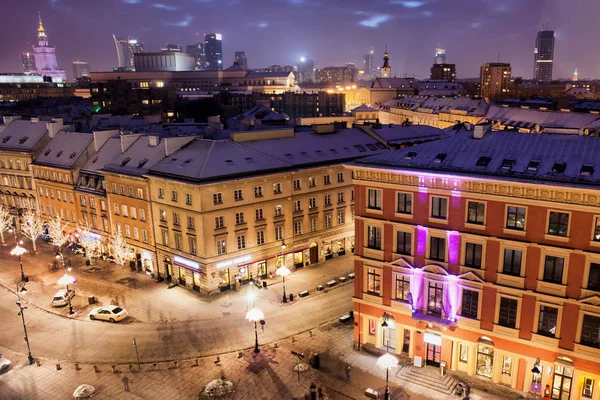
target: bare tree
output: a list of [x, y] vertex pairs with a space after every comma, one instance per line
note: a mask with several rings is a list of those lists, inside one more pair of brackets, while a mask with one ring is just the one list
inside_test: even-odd
[[121, 230], [113, 226], [112, 233], [113, 231], [109, 244], [110, 253], [114, 260], [116, 264], [121, 265], [123, 273], [125, 272], [125, 264], [129, 259], [131, 253], [131, 249], [125, 240], [122, 234]]
[[87, 221], [83, 221], [78, 225], [79, 236], [79, 244], [84, 248], [85, 255], [88, 259], [90, 266], [93, 257], [97, 252], [99, 250], [100, 244], [98, 239], [94, 237]]
[[23, 213], [21, 220], [21, 233], [26, 237], [32, 240], [33, 254], [37, 251], [36, 245], [36, 241], [37, 237], [43, 233], [44, 226], [39, 215], [33, 210], [29, 209]]
[[4, 246], [6, 245], [4, 236], [4, 232], [10, 229], [11, 227], [11, 220], [12, 218], [7, 208], [2, 205], [0, 205], [0, 236], [2, 245]]
[[52, 239], [53, 244], [61, 249], [61, 248], [68, 240], [71, 235], [67, 233], [66, 229], [69, 223], [68, 221], [63, 224], [63, 221], [59, 215], [52, 219], [48, 223], [48, 231], [49, 235]]

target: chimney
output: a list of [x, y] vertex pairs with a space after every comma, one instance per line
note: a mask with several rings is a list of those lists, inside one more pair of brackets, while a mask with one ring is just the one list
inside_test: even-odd
[[473, 138], [476, 139], [482, 139], [485, 135], [491, 128], [491, 124], [481, 124], [479, 125], [475, 125], [473, 132]]
[[149, 144], [149, 146], [155, 147], [158, 146], [159, 142], [159, 136], [148, 136]]
[[[48, 134], [50, 138], [54, 138], [59, 131], [65, 127], [62, 118], [56, 118], [51, 121], [46, 123]], [[39, 118], [35, 118], [36, 122], [32, 117], [32, 122], [34, 122], [38, 123], [39, 122]]]

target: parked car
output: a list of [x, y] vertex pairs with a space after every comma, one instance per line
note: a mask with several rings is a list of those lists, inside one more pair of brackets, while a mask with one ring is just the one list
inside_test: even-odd
[[0, 353], [0, 372], [2, 372], [6, 371], [10, 367], [11, 361], [4, 357]]
[[127, 311], [118, 306], [114, 305], [108, 305], [106, 306], [98, 307], [93, 309], [89, 314], [90, 320], [105, 320], [111, 322], [117, 322], [122, 320], [128, 315]]
[[60, 307], [65, 306], [68, 304], [69, 300], [73, 298], [75, 294], [75, 291], [70, 289], [71, 290], [62, 289], [57, 292], [54, 296], [52, 300], [52, 306], [55, 307]]

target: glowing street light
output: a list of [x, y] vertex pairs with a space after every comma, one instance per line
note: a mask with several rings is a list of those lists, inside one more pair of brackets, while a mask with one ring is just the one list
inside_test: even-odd
[[28, 282], [29, 280], [27, 276], [26, 277], [23, 270], [22, 257], [22, 256], [26, 251], [27, 250], [17, 244], [15, 248], [11, 250], [10, 254], [14, 256], [18, 256], [19, 263], [21, 274], [21, 280], [25, 282]]
[[71, 315], [74, 313], [71, 301], [71, 298], [69, 294], [69, 287], [67, 287], [71, 284], [72, 286], [76, 281], [76, 279], [70, 276], [65, 273], [65, 275], [59, 279], [58, 283], [61, 285], [65, 285], [66, 287], [67, 293], [67, 297], [69, 308], [69, 314]]
[[389, 400], [390, 398], [388, 382], [389, 382], [389, 369], [397, 366], [399, 362], [396, 357], [388, 353], [387, 353], [379, 357], [377, 361], [377, 365], [381, 368], [386, 370], [386, 384], [384, 400]]
[[258, 340], [257, 323], [257, 322], [261, 321], [264, 317], [264, 313], [260, 310], [256, 308], [254, 308], [247, 312], [246, 317], [247, 320], [254, 322], [255, 338], [255, 346], [254, 350], [255, 354], [260, 352]]
[[285, 266], [284, 250], [286, 246], [284, 242], [282, 242], [282, 252], [281, 261], [282, 265], [276, 271], [277, 275], [282, 277], [283, 281], [283, 296], [282, 300], [285, 304], [287, 301], [285, 289], [285, 277], [289, 275], [290, 275], [291, 271], [286, 267]]
[[20, 310], [17, 316], [21, 316], [24, 330], [24, 338], [26, 342], [28, 351], [28, 356], [29, 364], [32, 365], [36, 362], [31, 352], [24, 314], [24, 310], [28, 307], [23, 306], [21, 299], [21, 294], [26, 294], [27, 290], [25, 287], [25, 281], [21, 281], [17, 283], [16, 291], [18, 299], [16, 303]]

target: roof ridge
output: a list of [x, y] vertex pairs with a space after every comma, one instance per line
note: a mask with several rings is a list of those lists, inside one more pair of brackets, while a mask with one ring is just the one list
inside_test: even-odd
[[288, 163], [285, 162], [269, 155], [258, 151], [243, 145], [241, 143], [235, 142], [231, 140], [227, 140], [231, 143], [246, 150], [258, 155], [260, 155], [269, 159], [280, 163], [286, 166], [292, 166], [292, 164]]
[[[212, 151], [216, 142], [218, 141], [214, 140], [212, 142], [211, 140], [211, 145], [203, 164], [199, 174], [198, 177], [199, 179], [202, 175], [203, 176], [204, 171], [208, 162], [208, 161], [210, 154]], [[191, 144], [194, 141], [190, 141]]]

